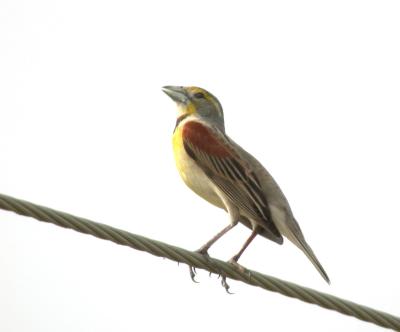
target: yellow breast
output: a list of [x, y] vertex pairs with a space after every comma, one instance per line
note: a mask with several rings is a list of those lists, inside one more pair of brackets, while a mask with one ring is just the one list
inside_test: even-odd
[[185, 158], [185, 154], [182, 137], [182, 129], [181, 127], [177, 127], [175, 131], [174, 131], [172, 143], [173, 143], [173, 149], [176, 166], [178, 170], [178, 171], [185, 182], [185, 163], [183, 159]]
[[181, 177], [187, 186], [197, 194], [212, 204], [224, 209], [223, 204], [216, 192], [215, 186], [211, 181], [204, 173], [196, 163], [186, 152], [183, 144], [182, 133], [182, 126], [178, 126], [173, 135], [173, 150], [177, 169]]

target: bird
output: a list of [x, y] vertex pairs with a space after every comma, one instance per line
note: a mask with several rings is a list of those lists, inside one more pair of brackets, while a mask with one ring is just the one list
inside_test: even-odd
[[229, 224], [197, 250], [198, 253], [208, 256], [208, 251], [213, 244], [240, 222], [251, 230], [251, 234], [244, 243], [238, 252], [228, 261], [238, 266], [238, 260], [256, 236], [260, 235], [278, 244], [282, 244], [285, 237], [303, 252], [328, 284], [330, 280], [324, 269], [306, 240], [283, 192], [270, 174], [258, 160], [231, 139], [225, 132], [224, 115], [221, 104], [215, 96], [203, 88], [192, 86], [165, 86], [161, 89], [177, 104], [177, 117], [172, 139], [173, 150], [176, 166], [183, 181], [191, 190], [214, 206], [224, 209], [229, 214]]

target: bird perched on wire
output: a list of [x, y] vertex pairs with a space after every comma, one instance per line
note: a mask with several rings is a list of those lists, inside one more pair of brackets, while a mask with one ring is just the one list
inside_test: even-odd
[[163, 91], [177, 103], [178, 115], [173, 135], [173, 150], [177, 168], [183, 180], [190, 189], [210, 203], [227, 211], [230, 218], [229, 224], [213, 237], [197, 251], [206, 256], [210, 247], [220, 238], [240, 222], [252, 230], [251, 234], [237, 253], [230, 259], [230, 263], [237, 264], [238, 260], [251, 242], [257, 235], [261, 235], [279, 244], [283, 244], [283, 235], [301, 249], [322, 276], [326, 282], [330, 282], [328, 276], [309, 245], [308, 245], [283, 193], [275, 181], [261, 163], [232, 140], [225, 132], [223, 111], [220, 103], [217, 98], [207, 91], [198, 87], [164, 86]]

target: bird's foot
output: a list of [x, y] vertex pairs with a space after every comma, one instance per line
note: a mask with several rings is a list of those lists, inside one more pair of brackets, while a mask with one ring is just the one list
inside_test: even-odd
[[[193, 282], [198, 283], [199, 283], [195, 278], [195, 277], [197, 273], [196, 268], [194, 266], [190, 266], [189, 264], [189, 268], [190, 276]], [[203, 247], [201, 247], [201, 248], [195, 251], [195, 252], [200, 254], [206, 258], [207, 260], [210, 257], [208, 253], [207, 248]]]
[[246, 268], [239, 264], [235, 258], [234, 257], [232, 258], [227, 262], [232, 265], [238, 270], [239, 270], [239, 271], [244, 273], [246, 270]]
[[[234, 256], [227, 262], [233, 265], [237, 270], [243, 273], [247, 273], [247, 274], [250, 279], [251, 275], [251, 271], [246, 268], [238, 263], [236, 257]], [[225, 289], [228, 294], [235, 294], [229, 291], [230, 287], [230, 286], [227, 282], [227, 277], [226, 275], [221, 273], [219, 276], [220, 278], [221, 276], [221, 284]]]
[[227, 293], [230, 294], [235, 294], [229, 291], [230, 287], [229, 283], [228, 285], [226, 278], [227, 279], [226, 275], [224, 275], [220, 274], [219, 277], [221, 277], [221, 284], [224, 288]]
[[249, 270], [243, 266], [239, 264], [235, 258], [236, 257], [233, 257], [227, 262], [233, 265], [236, 269], [242, 273], [246, 273], [250, 279], [251, 276], [251, 274], [250, 270]]
[[194, 283], [199, 283], [195, 278], [195, 277], [197, 273], [197, 272], [195, 267], [189, 265], [189, 269], [190, 275], [191, 278]]
[[196, 250], [195, 252], [200, 254], [208, 258], [209, 256], [208, 251], [208, 247], [202, 246], [202, 247]]

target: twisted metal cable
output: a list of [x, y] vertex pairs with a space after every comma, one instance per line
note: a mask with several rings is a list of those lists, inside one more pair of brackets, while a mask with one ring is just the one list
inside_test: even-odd
[[244, 272], [240, 271], [231, 264], [212, 258], [207, 258], [200, 254], [138, 235], [103, 224], [94, 222], [87, 219], [81, 218], [62, 212], [4, 195], [0, 193], [0, 208], [5, 210], [12, 211], [18, 214], [30, 217], [87, 234], [122, 245], [127, 246], [178, 262], [182, 262], [194, 267], [199, 268], [237, 280], [291, 297], [354, 317], [384, 327], [400, 331], [400, 318], [371, 308], [324, 293], [254, 271], [249, 270]]

